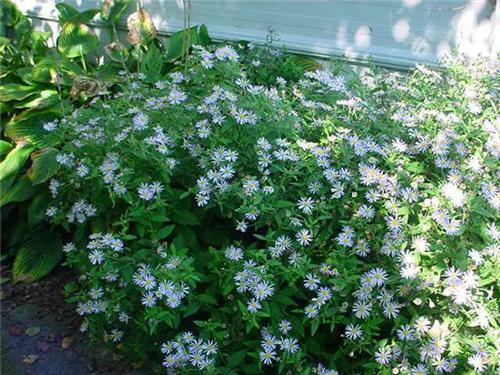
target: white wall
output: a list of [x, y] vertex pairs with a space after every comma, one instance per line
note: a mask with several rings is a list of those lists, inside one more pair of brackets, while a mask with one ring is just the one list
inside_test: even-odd
[[[191, 24], [205, 23], [212, 37], [219, 39], [244, 40], [263, 42], [270, 27], [280, 35], [279, 44], [284, 44], [291, 50], [324, 57], [333, 56], [343, 56], [353, 60], [363, 60], [370, 57], [376, 62], [388, 65], [412, 65], [416, 62], [432, 62], [453, 48], [472, 54], [480, 53], [492, 55], [498, 51], [498, 35], [495, 43], [494, 31], [500, 21], [494, 14], [495, 0], [191, 0]], [[183, 28], [183, 0], [141, 0], [145, 7], [152, 15], [158, 31], [169, 33]], [[14, 0], [23, 11], [46, 23], [57, 18], [56, 0]], [[69, 0], [65, 2], [84, 9], [99, 6], [100, 0]]]

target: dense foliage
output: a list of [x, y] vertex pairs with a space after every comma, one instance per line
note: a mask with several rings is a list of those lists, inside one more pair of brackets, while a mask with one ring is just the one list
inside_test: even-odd
[[[120, 71], [140, 72], [148, 82], [154, 82], [176, 66], [189, 51], [193, 44], [205, 45], [211, 42], [205, 25], [187, 28], [172, 35], [167, 45], [157, 34], [148, 12], [140, 7], [129, 14], [127, 20], [127, 42], [123, 34], [119, 39], [116, 26], [131, 4], [131, 0], [105, 0], [100, 8], [86, 10], [81, 12], [68, 4], [60, 3], [56, 5], [59, 15], [59, 28], [57, 36], [48, 31], [40, 31], [33, 27], [28, 17], [22, 14], [10, 0], [2, 0], [0, 12], [0, 117], [1, 136], [0, 145], [0, 199], [2, 231], [2, 260], [9, 255], [15, 255], [13, 274], [15, 280], [32, 281], [44, 276], [58, 263], [62, 255], [59, 229], [48, 226], [43, 220], [48, 201], [48, 192], [46, 181], [54, 174], [57, 167], [54, 139], [49, 136], [43, 124], [64, 116], [96, 96], [115, 91], [112, 85], [121, 80]], [[99, 22], [102, 31], [99, 38], [91, 27], [91, 22]]]
[[308, 72], [295, 84], [279, 76], [274, 84], [256, 85], [245, 72], [259, 67], [242, 64], [236, 46], [198, 50], [185, 67], [150, 86], [141, 75], [125, 75], [122, 89], [117, 95], [97, 97], [91, 104], [58, 121], [43, 124], [59, 146], [56, 157], [60, 169], [49, 185], [53, 200], [45, 214], [74, 234], [74, 240], [64, 245], [68, 264], [81, 271], [80, 284], [68, 286], [86, 331], [137, 358], [175, 369], [177, 373], [258, 373], [329, 374], [344, 373], [385, 374], [494, 373], [498, 368], [498, 265], [500, 232], [497, 226], [500, 195], [498, 184], [498, 160], [500, 153], [497, 67], [486, 61], [447, 61], [440, 72], [420, 66], [412, 74], [376, 73], [366, 68], [357, 80], [329, 71]]

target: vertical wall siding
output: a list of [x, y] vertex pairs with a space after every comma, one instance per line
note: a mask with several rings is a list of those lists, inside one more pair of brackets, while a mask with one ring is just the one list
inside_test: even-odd
[[[270, 29], [278, 33], [280, 37], [278, 44], [285, 44], [289, 50], [325, 57], [332, 56], [343, 56], [352, 60], [371, 59], [376, 62], [388, 65], [412, 65], [416, 62], [433, 62], [445, 53], [456, 48], [468, 53], [493, 55], [498, 49], [494, 31], [500, 21], [495, 15], [495, 0], [191, 0], [191, 24], [205, 23], [213, 37], [220, 39], [239, 40], [243, 39], [262, 43]], [[169, 33], [183, 28], [183, 0], [144, 0], [144, 6], [150, 12], [159, 31]], [[57, 19], [56, 0], [14, 0], [23, 11], [46, 24]], [[83, 9], [99, 6], [99, 0], [68, 0], [67, 3]]]

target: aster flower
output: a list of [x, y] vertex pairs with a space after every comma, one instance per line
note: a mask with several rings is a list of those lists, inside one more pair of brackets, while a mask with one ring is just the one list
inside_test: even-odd
[[357, 340], [363, 336], [363, 331], [359, 325], [349, 324], [348, 324], [345, 329], [345, 333], [346, 337], [350, 340]]
[[308, 229], [303, 229], [296, 233], [296, 239], [302, 246], [306, 246], [310, 244], [313, 238], [312, 234], [311, 233]]

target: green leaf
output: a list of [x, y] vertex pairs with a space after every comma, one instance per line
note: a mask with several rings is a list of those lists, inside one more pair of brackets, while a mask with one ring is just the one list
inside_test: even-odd
[[278, 200], [274, 205], [274, 207], [279, 208], [290, 208], [295, 206], [295, 203], [289, 201], [283, 200]]
[[202, 294], [197, 296], [197, 300], [202, 303], [214, 305], [217, 305], [217, 301], [212, 295], [208, 294]]
[[150, 82], [154, 82], [158, 80], [161, 76], [160, 74], [163, 66], [162, 59], [162, 54], [160, 50], [153, 45], [149, 49], [146, 53], [143, 58], [140, 67], [140, 71], [147, 76], [146, 77]]
[[43, 148], [53, 146], [55, 143], [55, 139], [53, 135], [43, 130], [43, 124], [48, 121], [54, 120], [59, 114], [60, 109], [58, 107], [45, 110], [40, 112], [38, 111], [27, 113], [27, 110], [21, 114], [18, 121], [12, 121], [6, 124], [5, 131], [5, 135], [12, 139], [26, 141], [39, 148]]
[[28, 336], [32, 337], [38, 335], [41, 331], [40, 327], [36, 326], [32, 327], [30, 327], [25, 330], [25, 334]]
[[57, 6], [56, 7], [59, 12], [59, 23], [62, 25], [73, 18], [79, 15], [80, 12], [77, 9], [70, 5], [63, 3], [59, 3], [55, 5]]
[[38, 97], [16, 104], [13, 108], [20, 108], [24, 109], [26, 108], [31, 109], [35, 108], [40, 109], [44, 109], [57, 106], [60, 101], [57, 91], [53, 90], [43, 90]]
[[292, 58], [293, 62], [304, 70], [307, 71], [315, 71], [319, 69], [322, 69], [322, 65], [316, 60], [310, 57], [305, 56], [301, 55], [294, 55]]
[[173, 62], [186, 55], [191, 45], [196, 34], [195, 28], [185, 29], [172, 34], [168, 40], [168, 44], [166, 60], [169, 62]]
[[98, 9], [87, 9], [79, 14], [79, 15], [71, 19], [71, 21], [76, 22], [86, 23], [91, 22], [94, 18], [101, 11]]
[[319, 320], [314, 320], [311, 324], [311, 336], [314, 336], [318, 329], [320, 324]]
[[42, 183], [46, 181], [50, 178], [56, 173], [58, 166], [56, 159], [57, 151], [54, 149], [48, 149], [48, 148], [36, 152], [31, 155], [32, 161], [32, 165], [28, 171], [27, 175], [31, 180], [34, 185]]
[[0, 199], [0, 207], [1, 207], [9, 203], [23, 201], [29, 198], [35, 194], [38, 190], [31, 182], [31, 180], [27, 176], [23, 176], [15, 182], [7, 191], [2, 191], [2, 195]]
[[99, 42], [97, 37], [88, 26], [82, 23], [70, 22], [66, 22], [62, 28], [57, 41], [57, 46], [60, 53], [69, 58], [74, 58], [86, 55], [98, 46]]
[[14, 146], [10, 143], [6, 141], [2, 140], [0, 140], [0, 156], [2, 156], [8, 153], [13, 147]]
[[172, 221], [173, 221], [180, 224], [187, 225], [198, 225], [201, 223], [196, 215], [189, 211], [177, 211], [177, 210], [172, 212], [171, 217]]
[[33, 197], [33, 198], [29, 204], [27, 211], [28, 221], [31, 227], [33, 227], [44, 221], [46, 217], [45, 213], [48, 206], [50, 202], [50, 198], [47, 193], [42, 193]]
[[0, 101], [4, 101], [4, 102], [13, 100], [17, 101], [22, 100], [38, 92], [38, 89], [34, 87], [13, 83], [9, 83], [4, 85], [0, 85]]
[[206, 27], [203, 23], [202, 25], [192, 27], [187, 29], [181, 30], [171, 35], [168, 40], [167, 57], [167, 62], [172, 62], [186, 55], [192, 45], [207, 45], [212, 43]]
[[208, 30], [205, 24], [202, 24], [198, 26], [197, 31], [198, 37], [198, 41], [200, 45], [205, 46], [212, 44], [212, 41], [209, 35]]
[[229, 359], [228, 362], [228, 367], [233, 368], [237, 367], [238, 365], [244, 361], [247, 351], [248, 350], [241, 350], [231, 354]]
[[21, 146], [18, 146], [7, 155], [5, 159], [0, 163], [0, 182], [11, 176], [17, 174], [27, 161], [29, 156], [34, 149], [33, 145], [25, 144]]
[[184, 311], [183, 317], [187, 317], [192, 315], [196, 313], [199, 309], [201, 305], [199, 303], [195, 302], [190, 302], [192, 303], [188, 304]]
[[91, 21], [100, 11], [99, 9], [88, 9], [81, 12], [77, 9], [65, 3], [60, 3], [55, 6], [59, 12], [59, 22], [61, 26], [68, 22], [83, 23], [87, 23]]
[[161, 240], [167, 237], [172, 233], [175, 228], [175, 225], [169, 225], [159, 230], [154, 236], [156, 239]]
[[31, 235], [29, 240], [24, 243], [18, 251], [15, 258], [12, 271], [14, 281], [32, 282], [37, 280], [48, 274], [59, 262], [62, 256], [62, 244], [59, 238], [55, 237], [46, 231], [40, 231]]
[[2, 1], [2, 11], [1, 15], [2, 17], [2, 22], [7, 26], [12, 26], [19, 22], [20, 18], [24, 17], [15, 4], [14, 4], [10, 1]]

